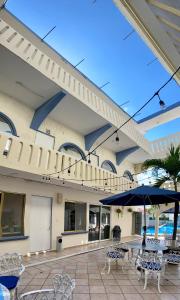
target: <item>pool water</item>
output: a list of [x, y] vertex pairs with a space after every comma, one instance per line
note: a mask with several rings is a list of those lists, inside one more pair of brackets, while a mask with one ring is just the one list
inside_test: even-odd
[[[164, 225], [159, 228], [159, 232], [160, 236], [162, 234], [169, 234], [169, 235], [173, 234], [173, 224], [166, 224], [168, 225]], [[148, 227], [146, 233], [148, 235], [154, 235], [155, 231], [155, 227]], [[177, 229], [180, 230], [180, 226], [179, 225]]]

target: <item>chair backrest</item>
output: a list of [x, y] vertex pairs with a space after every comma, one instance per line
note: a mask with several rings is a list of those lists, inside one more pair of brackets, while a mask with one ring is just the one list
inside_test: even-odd
[[62, 294], [64, 296], [68, 299], [71, 295], [73, 290], [75, 287], [75, 280], [71, 279], [69, 275], [63, 272], [63, 273], [55, 275], [52, 280], [53, 280], [54, 291], [56, 295], [58, 294]]
[[160, 242], [160, 240], [155, 238], [147, 238], [146, 241], [148, 243], [155, 244], [159, 244]]
[[63, 272], [61, 274], [57, 274], [52, 278], [54, 289], [47, 289], [37, 290], [22, 294], [19, 299], [22, 300], [53, 300], [57, 299], [60, 300], [71, 299], [72, 295], [72, 292], [75, 287], [75, 280], [70, 278], [71, 277], [67, 274]]
[[21, 295], [20, 294], [19, 300], [54, 300], [55, 298], [55, 294], [53, 289], [45, 289], [41, 290], [37, 290], [25, 293]]
[[11, 253], [13, 254], [7, 253], [2, 256], [0, 256], [0, 275], [13, 275], [20, 276], [23, 272], [25, 269], [25, 268], [22, 262], [22, 257], [20, 254], [16, 253]]
[[176, 264], [180, 264], [180, 249], [178, 250], [170, 250], [170, 251], [165, 253], [164, 256], [167, 262], [169, 263]]

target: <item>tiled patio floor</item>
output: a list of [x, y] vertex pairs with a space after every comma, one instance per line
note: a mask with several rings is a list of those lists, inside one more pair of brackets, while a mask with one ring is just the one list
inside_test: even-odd
[[104, 255], [105, 249], [99, 250], [55, 261], [48, 262], [32, 267], [27, 267], [21, 279], [20, 285], [18, 290], [20, 294], [29, 291], [42, 288], [52, 288], [52, 277], [63, 270], [76, 280], [76, 287], [73, 294], [73, 300], [99, 300], [103, 299], [116, 300], [128, 299], [137, 300], [141, 299], [150, 300], [154, 300], [158, 299], [167, 300], [180, 299], [180, 267], [176, 265], [168, 265], [166, 271], [166, 278], [161, 281], [161, 286], [162, 294], [159, 294], [157, 289], [156, 280], [149, 279], [147, 288], [144, 292], [143, 285], [143, 281], [137, 281], [137, 271], [126, 261], [124, 270], [123, 272], [121, 266], [112, 265], [111, 271], [109, 275], [102, 275], [101, 271], [104, 265]]
[[[42, 263], [50, 260], [55, 260], [68, 256], [80, 254], [85, 252], [92, 251], [103, 248], [109, 246], [113, 243], [112, 240], [107, 240], [105, 241], [97, 242], [79, 246], [63, 249], [61, 252], [51, 251], [44, 254], [43, 253], [38, 255], [33, 255], [30, 257], [25, 256], [24, 258], [24, 262], [25, 266], [30, 266], [36, 264]], [[121, 243], [139, 239], [141, 237], [133, 235], [135, 236], [124, 237], [121, 239]]]

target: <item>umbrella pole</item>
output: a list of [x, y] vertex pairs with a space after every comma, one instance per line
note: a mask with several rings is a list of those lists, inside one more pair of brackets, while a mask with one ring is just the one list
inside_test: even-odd
[[146, 243], [146, 212], [145, 203], [144, 205], [144, 224], [143, 229], [144, 233], [143, 231], [143, 236], [142, 245], [144, 245], [145, 247]]

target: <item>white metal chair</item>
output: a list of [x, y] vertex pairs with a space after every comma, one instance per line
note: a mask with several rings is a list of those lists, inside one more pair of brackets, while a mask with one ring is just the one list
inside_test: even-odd
[[[37, 290], [28, 292], [21, 295], [20, 294], [19, 300], [52, 300], [56, 299], [54, 291], [54, 289], [44, 289], [40, 290]], [[64, 299], [66, 299], [65, 297]]]
[[22, 262], [22, 257], [20, 254], [16, 253], [11, 253], [13, 254], [7, 253], [2, 256], [0, 256], [0, 283], [1, 283], [9, 289], [11, 296], [12, 299], [16, 293], [17, 296], [17, 289], [20, 277], [24, 271], [26, 269], [25, 268]]
[[138, 257], [136, 265], [138, 271], [140, 271], [140, 275], [139, 279], [141, 279], [143, 276], [144, 275], [145, 282], [144, 283], [144, 289], [146, 289], [149, 275], [155, 275], [157, 276], [158, 284], [158, 290], [161, 294], [160, 285], [161, 274], [163, 274], [164, 276], [165, 270], [166, 259], [161, 255], [158, 255], [154, 253], [143, 253], [142, 255]]
[[146, 241], [148, 243], [158, 245], [156, 244], [160, 244], [160, 240], [155, 238], [147, 238]]
[[[109, 247], [105, 255], [105, 264], [102, 270], [101, 274], [107, 274], [105, 273], [109, 274], [110, 272], [111, 264], [112, 262], [116, 262], [116, 265], [120, 259], [121, 260], [124, 261], [125, 255], [126, 252], [119, 248], [117, 250], [117, 246], [114, 247]], [[123, 264], [122, 266], [122, 271], [123, 269]], [[107, 272], [106, 270], [107, 268]]]
[[167, 263], [174, 264], [180, 264], [180, 249], [178, 250], [170, 250], [170, 251], [165, 253], [164, 256], [165, 260], [166, 258]]
[[0, 275], [3, 276], [8, 275], [21, 276], [22, 274], [25, 270], [25, 268], [22, 261], [22, 255], [21, 255], [17, 253], [7, 253], [2, 256], [0, 256]]
[[19, 299], [22, 300], [68, 300], [72, 299], [72, 294], [73, 290], [75, 287], [75, 280], [70, 278], [69, 275], [63, 272], [64, 273], [58, 274], [57, 274], [52, 278], [54, 288], [52, 289], [47, 289], [37, 290], [25, 293], [21, 295]]

